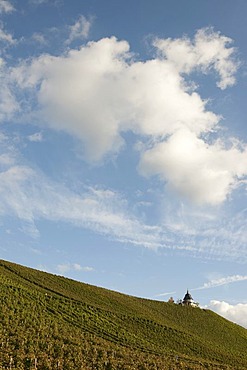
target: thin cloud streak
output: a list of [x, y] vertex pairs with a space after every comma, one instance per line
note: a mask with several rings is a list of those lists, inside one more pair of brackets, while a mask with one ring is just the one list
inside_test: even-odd
[[217, 279], [214, 279], [203, 284], [203, 286], [196, 288], [190, 290], [196, 291], [194, 290], [201, 290], [214, 288], [219, 286], [226, 285], [247, 280], [247, 275], [232, 275], [230, 276], [229, 276]]
[[169, 292], [161, 293], [154, 296], [156, 297], [161, 297], [170, 295], [175, 294], [176, 294], [176, 291], [172, 291], [174, 292]]

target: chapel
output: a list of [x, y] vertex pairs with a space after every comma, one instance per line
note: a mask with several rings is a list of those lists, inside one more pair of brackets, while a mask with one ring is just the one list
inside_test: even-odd
[[188, 290], [187, 291], [183, 299], [182, 304], [188, 306], [197, 306], [197, 305], [194, 301], [191, 295]]

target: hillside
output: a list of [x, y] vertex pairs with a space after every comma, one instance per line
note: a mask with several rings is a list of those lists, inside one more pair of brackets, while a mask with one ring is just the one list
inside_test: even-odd
[[0, 370], [5, 369], [76, 370], [109, 369], [161, 369], [247, 369], [247, 330], [224, 319], [211, 311], [133, 297], [93, 286], [0, 260], [0, 289], [1, 293], [0, 328]]

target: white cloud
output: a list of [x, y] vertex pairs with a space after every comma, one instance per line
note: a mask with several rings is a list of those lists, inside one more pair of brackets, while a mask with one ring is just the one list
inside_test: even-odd
[[70, 264], [58, 264], [56, 268], [56, 269], [60, 274], [64, 274], [68, 272], [70, 269]]
[[28, 140], [32, 142], [40, 142], [44, 139], [43, 138], [42, 132], [37, 132], [33, 134], [28, 136]]
[[0, 216], [11, 215], [19, 218], [23, 223], [23, 231], [27, 230], [27, 233], [33, 237], [37, 237], [37, 230], [35, 224], [36, 220], [43, 219], [54, 221], [66, 222], [78, 227], [83, 227], [105, 235], [119, 241], [152, 248], [156, 248], [162, 246], [158, 227], [151, 226], [143, 224], [136, 218], [128, 213], [126, 202], [118, 193], [112, 191], [92, 188], [79, 194], [72, 192], [68, 189], [60, 185], [49, 180], [44, 176], [35, 172], [29, 167], [15, 165], [0, 172]]
[[[33, 86], [35, 89], [37, 83], [41, 82], [41, 88], [37, 92], [37, 97], [42, 109], [42, 118], [46, 120], [51, 127], [58, 129], [62, 129], [81, 139], [85, 146], [89, 160], [99, 160], [102, 156], [108, 152], [119, 148], [121, 141], [118, 131], [118, 122], [115, 118], [115, 111], [121, 108], [116, 97], [116, 102], [118, 106], [114, 110], [114, 93], [108, 84], [113, 76], [117, 76], [122, 67], [121, 54], [126, 54], [128, 47], [127, 43], [123, 42], [118, 43], [115, 39], [106, 39], [96, 43], [92, 43], [87, 47], [77, 50], [70, 51], [66, 57], [59, 57], [43, 56], [34, 61], [30, 67], [26, 65], [14, 71], [16, 77], [21, 85], [30, 88]], [[112, 85], [114, 90], [116, 89], [114, 81]], [[42, 80], [46, 75], [47, 81]], [[107, 76], [109, 73], [109, 80]]]
[[230, 149], [226, 149], [223, 143], [218, 141], [213, 144], [209, 144], [189, 130], [182, 129], [177, 131], [165, 141], [158, 143], [151, 149], [146, 151], [142, 156], [140, 164], [140, 169], [141, 173], [147, 176], [158, 174], [164, 181], [167, 181], [168, 186], [182, 195], [199, 204], [208, 203], [213, 205], [223, 202], [231, 192], [240, 179], [247, 175], [247, 147], [240, 149], [233, 145]]
[[85, 267], [80, 265], [81, 264], [76, 263], [72, 264], [73, 263], [65, 263], [63, 264], [58, 264], [56, 268], [57, 271], [61, 274], [65, 274], [69, 272], [70, 271], [77, 271], [90, 272], [94, 271], [94, 268], [86, 266]]
[[14, 44], [15, 42], [15, 41], [12, 35], [11, 34], [6, 32], [2, 27], [2, 25], [0, 25], [0, 41], [2, 41], [9, 44]]
[[208, 308], [214, 311], [225, 318], [238, 324], [246, 328], [247, 328], [247, 304], [241, 303], [235, 304], [237, 305], [232, 305], [226, 302], [222, 301], [212, 300], [207, 308]]
[[6, 143], [6, 141], [8, 138], [9, 137], [0, 131], [0, 144], [3, 144], [5, 141]]
[[11, 3], [12, 2], [10, 2], [6, 0], [0, 0], [0, 13], [9, 13], [15, 10], [14, 7]]
[[216, 279], [212, 279], [212, 280], [205, 283], [200, 287], [192, 290], [199, 290], [208, 289], [224, 285], [227, 285], [231, 283], [234, 283], [247, 280], [247, 275], [232, 275], [230, 276], [224, 277]]
[[47, 43], [47, 41], [44, 35], [40, 33], [34, 33], [32, 36], [32, 40], [41, 45], [46, 45]]
[[189, 73], [196, 69], [201, 69], [204, 73], [208, 73], [212, 68], [219, 74], [220, 80], [217, 85], [222, 89], [232, 85], [235, 83], [234, 73], [237, 71], [238, 64], [232, 57], [235, 51], [234, 47], [228, 47], [233, 41], [229, 38], [224, 36], [219, 33], [214, 32], [212, 28], [206, 28], [198, 31], [195, 36], [194, 40], [191, 40], [186, 37], [178, 39], [158, 39], [155, 41], [155, 45], [166, 58], [170, 62], [177, 68], [180, 73]]
[[45, 266], [41, 264], [36, 267], [36, 268], [41, 271], [49, 273], [50, 272], [48, 268]]
[[83, 267], [80, 269], [86, 272], [90, 272], [95, 270], [94, 269], [93, 267], [85, 266], [86, 267]]
[[81, 39], [82, 40], [87, 38], [91, 27], [92, 25], [92, 19], [86, 19], [82, 14], [75, 23], [75, 24], [69, 27], [70, 31], [69, 37], [66, 43], [69, 44], [75, 40], [77, 39]]
[[29, 219], [27, 218], [22, 220], [22, 225], [20, 229], [19, 230], [24, 233], [30, 237], [34, 239], [38, 239], [40, 237], [40, 233], [38, 229], [35, 224], [34, 220]]
[[[214, 136], [220, 137], [219, 125], [220, 117], [207, 109], [207, 104], [193, 88], [193, 83], [189, 84], [185, 82], [184, 75], [200, 69], [204, 74], [213, 69], [220, 75], [219, 87], [225, 88], [235, 82], [235, 73], [239, 64], [233, 60], [234, 48], [229, 47], [231, 40], [211, 30], [198, 30], [193, 41], [186, 38], [174, 40], [156, 40], [155, 44], [159, 55], [145, 62], [135, 61], [129, 50], [129, 44], [125, 41], [118, 41], [115, 37], [102, 39], [96, 42], [91, 42], [77, 50], [70, 50], [64, 55], [56, 57], [49, 55], [43, 55], [12, 70], [11, 76], [21, 89], [27, 89], [30, 93], [30, 103], [25, 106], [33, 106], [33, 97], [37, 98], [38, 109], [36, 113], [41, 121], [55, 129], [65, 131], [82, 141], [88, 161], [101, 161], [107, 154], [118, 153], [124, 144], [122, 133], [130, 130], [143, 138], [144, 142], [150, 139], [150, 147], [143, 143], [139, 169], [144, 176], [157, 175], [173, 190], [199, 204], [207, 203], [215, 205], [224, 201], [244, 178], [247, 174], [247, 151], [245, 145], [233, 144], [230, 148], [221, 140], [209, 141], [207, 135], [214, 131]], [[78, 24], [73, 30], [74, 36], [83, 31]]]
[[0, 122], [10, 118], [14, 115], [13, 114], [19, 110], [19, 104], [17, 101], [17, 99], [12, 91], [12, 85], [10, 80], [9, 79], [9, 72], [4, 60], [0, 57], [0, 81], [1, 85], [0, 92]]
[[[13, 212], [19, 217], [24, 220], [29, 221], [33, 220], [28, 209], [24, 209], [26, 203], [28, 203], [28, 194], [21, 194], [20, 190], [22, 186], [32, 173], [30, 169], [26, 167], [17, 166], [13, 166], [1, 172], [0, 173], [0, 178], [1, 182], [0, 189], [0, 193], [2, 201], [0, 207], [0, 214], [8, 213], [7, 210], [11, 210]], [[18, 198], [23, 195], [23, 199]]]
[[16, 155], [15, 150], [11, 143], [9, 143], [8, 137], [2, 133], [0, 131], [0, 175], [2, 170], [3, 171], [8, 170], [8, 169], [16, 164]]
[[172, 291], [174, 292], [168, 292], [157, 294], [156, 297], [161, 297], [170, 295], [168, 296], [170, 296], [176, 293], [176, 291]]
[[[1, 89], [0, 90], [0, 121], [8, 120], [18, 111], [19, 107], [19, 105], [12, 93], [10, 89], [6, 86], [2, 85]], [[0, 77], [0, 82], [1, 80], [1, 75]]]
[[73, 263], [75, 264], [72, 264], [72, 268], [77, 271], [90, 272], [94, 271], [94, 268], [93, 267], [85, 266], [81, 266], [81, 265], [77, 263]]
[[6, 166], [9, 167], [9, 166], [14, 164], [15, 163], [15, 159], [12, 154], [2, 153], [4, 154], [0, 154], [0, 167]]
[[[228, 202], [221, 207], [202, 206], [192, 205], [187, 202], [182, 202], [173, 197], [167, 198], [167, 193], [164, 200], [160, 204], [160, 210], [163, 220], [161, 225], [162, 229], [167, 231], [167, 233], [173, 241], [173, 244], [178, 247], [192, 246], [191, 254], [195, 256], [204, 255], [205, 258], [211, 258], [219, 260], [237, 260], [242, 263], [247, 262], [247, 252], [246, 248], [247, 242], [247, 210], [242, 202], [241, 211], [232, 208], [232, 202]], [[213, 277], [210, 280], [222, 277], [221, 276]]]
[[60, 0], [51, 0], [53, 1], [49, 0], [29, 0], [30, 3], [39, 6], [37, 5], [47, 4], [45, 3], [55, 4], [59, 3]]

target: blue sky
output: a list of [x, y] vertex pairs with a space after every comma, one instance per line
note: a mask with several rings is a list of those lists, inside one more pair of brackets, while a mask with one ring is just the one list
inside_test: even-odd
[[170, 296], [182, 299], [188, 287], [195, 300], [234, 321], [247, 327], [247, 270], [246, 191], [247, 171], [246, 88], [247, 80], [246, 1], [124, 1], [30, 0], [14, 1], [0, 0], [0, 172], [0, 246], [1, 258], [128, 294], [167, 301]]

